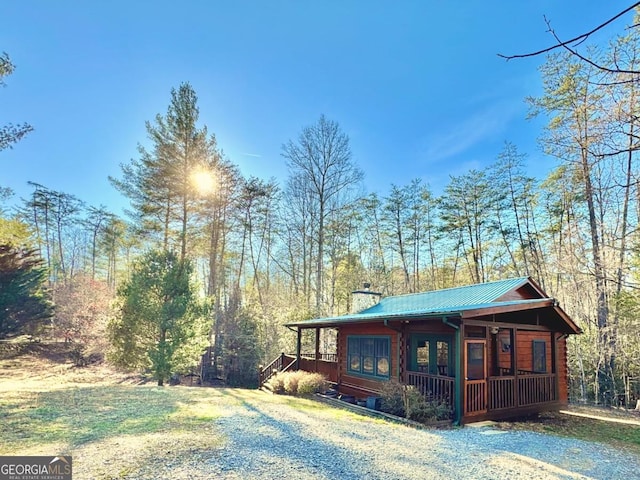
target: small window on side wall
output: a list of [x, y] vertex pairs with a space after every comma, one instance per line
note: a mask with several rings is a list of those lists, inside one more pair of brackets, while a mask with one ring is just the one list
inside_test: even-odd
[[532, 344], [533, 356], [533, 371], [536, 373], [546, 373], [546, 342], [543, 340], [533, 340]]

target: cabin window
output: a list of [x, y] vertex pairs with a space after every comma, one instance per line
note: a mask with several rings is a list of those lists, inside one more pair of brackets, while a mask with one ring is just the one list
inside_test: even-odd
[[445, 341], [437, 341], [437, 360], [438, 374], [443, 375], [448, 375], [449, 355], [449, 343]]
[[416, 350], [416, 359], [417, 363], [418, 371], [424, 372], [428, 372], [430, 354], [429, 351], [429, 345], [430, 345], [429, 341], [425, 341], [423, 344], [418, 346]]
[[389, 378], [390, 374], [390, 337], [386, 336], [348, 336], [348, 372], [368, 376], [385, 378]]
[[452, 376], [454, 363], [451, 337], [443, 335], [434, 335], [426, 333], [417, 333], [411, 335], [407, 344], [408, 353], [407, 368], [411, 371], [439, 375]]
[[536, 373], [546, 373], [546, 342], [543, 340], [532, 340], [533, 362], [533, 371]]

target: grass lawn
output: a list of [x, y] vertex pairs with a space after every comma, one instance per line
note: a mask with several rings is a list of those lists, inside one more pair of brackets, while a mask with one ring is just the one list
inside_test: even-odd
[[261, 401], [269, 401], [302, 410], [321, 411], [328, 421], [359, 416], [345, 410], [330, 408], [316, 401], [283, 396], [267, 396], [255, 390], [177, 387], [158, 387], [151, 383], [141, 383], [140, 377], [121, 374], [103, 366], [76, 368], [64, 360], [63, 352], [52, 356], [51, 350], [39, 351], [33, 351], [0, 361], [0, 455], [73, 455], [74, 472], [82, 472], [82, 478], [118, 478], [135, 473], [144, 465], [155, 464], [187, 455], [196, 461], [200, 453], [209, 455], [224, 444], [225, 439], [216, 430], [212, 420], [225, 414], [225, 409], [260, 396]]
[[[552, 434], [608, 444], [615, 447], [627, 450], [640, 456], [640, 425], [626, 424], [592, 418], [573, 416], [556, 412], [548, 412], [524, 421], [512, 422], [501, 422], [500, 427], [508, 429], [520, 429]], [[582, 406], [571, 406], [568, 410], [587, 415], [602, 417], [608, 417], [612, 419], [625, 419], [640, 422], [640, 414], [619, 410]]]
[[30, 353], [16, 358], [0, 361], [0, 455], [46, 455], [69, 454], [74, 456], [74, 470], [86, 472], [87, 478], [116, 478], [135, 471], [150, 459], [167, 454], [178, 456], [182, 453], [196, 454], [200, 451], [216, 449], [223, 440], [214, 431], [211, 420], [220, 415], [221, 404], [236, 401], [215, 389], [177, 387], [165, 388], [139, 383], [139, 379], [115, 373], [104, 367], [75, 368], [68, 364], [57, 364]]

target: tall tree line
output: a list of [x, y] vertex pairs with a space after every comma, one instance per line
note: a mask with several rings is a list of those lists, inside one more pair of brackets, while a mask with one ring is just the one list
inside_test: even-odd
[[[292, 320], [346, 313], [350, 308], [350, 292], [366, 281], [388, 296], [518, 276], [531, 276], [561, 302], [586, 333], [570, 340], [570, 363], [574, 398], [608, 401], [629, 390], [632, 381], [640, 376], [640, 345], [637, 230], [640, 213], [640, 189], [638, 185], [638, 96], [635, 76], [619, 72], [614, 75], [581, 63], [570, 55], [553, 54], [541, 68], [543, 91], [539, 97], [528, 99], [532, 113], [548, 120], [540, 140], [546, 154], [557, 158], [557, 167], [544, 178], [533, 178], [530, 166], [536, 162], [508, 141], [489, 167], [454, 175], [439, 194], [432, 191], [426, 178], [390, 186], [387, 192], [373, 193], [362, 191], [363, 174], [351, 152], [348, 135], [336, 121], [322, 116], [283, 144], [282, 151], [290, 175], [281, 185], [273, 179], [246, 178], [218, 146], [215, 136], [199, 123], [197, 95], [187, 82], [172, 91], [167, 112], [147, 124], [148, 139], [135, 158], [122, 165], [122, 176], [111, 181], [132, 203], [127, 218], [118, 218], [102, 207], [89, 207], [73, 196], [34, 184], [32, 197], [24, 201], [17, 218], [31, 229], [35, 245], [48, 268], [50, 286], [67, 285], [78, 277], [104, 282], [112, 289], [129, 277], [131, 263], [149, 248], [171, 251], [191, 262], [202, 293], [212, 303], [209, 322], [214, 361], [231, 381], [242, 382], [247, 371], [292, 347], [294, 340], [281, 325]], [[637, 69], [638, 51], [636, 28], [591, 56], [629, 70]]]

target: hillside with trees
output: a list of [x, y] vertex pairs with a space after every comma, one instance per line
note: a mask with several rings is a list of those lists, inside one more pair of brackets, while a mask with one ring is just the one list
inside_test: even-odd
[[[543, 179], [530, 176], [530, 155], [507, 140], [490, 167], [452, 176], [442, 192], [431, 191], [428, 178], [417, 178], [404, 185], [389, 185], [388, 192], [365, 192], [361, 159], [352, 156], [348, 137], [337, 120], [322, 115], [281, 141], [289, 173], [285, 182], [244, 176], [200, 120], [197, 94], [188, 82], [171, 91], [167, 112], [146, 123], [147, 139], [140, 139], [139, 156], [122, 163], [122, 175], [110, 181], [131, 203], [126, 217], [120, 218], [105, 207], [86, 205], [80, 198], [37, 184], [16, 211], [2, 211], [0, 238], [20, 238], [16, 247], [2, 247], [0, 273], [4, 279], [20, 255], [30, 277], [56, 307], [51, 322], [43, 303], [37, 316], [46, 334], [80, 344], [80, 357], [100, 349], [108, 336], [110, 356], [117, 364], [155, 370], [159, 383], [196, 362], [193, 350], [211, 343], [216, 367], [230, 384], [251, 384], [258, 365], [294, 348], [295, 337], [282, 324], [309, 318], [343, 314], [350, 309], [350, 292], [366, 282], [387, 296], [529, 275], [569, 313], [585, 333], [568, 341], [572, 399], [606, 403], [640, 386], [640, 223], [640, 167], [638, 156], [640, 96], [636, 86], [640, 49], [639, 29], [629, 29], [604, 48], [590, 50], [590, 57], [609, 71], [587, 63], [569, 53], [551, 53], [541, 69], [542, 95], [528, 99], [531, 114], [546, 120], [539, 139], [544, 152], [557, 160], [556, 168]], [[18, 334], [17, 324], [0, 317], [0, 336]], [[25, 126], [12, 134], [16, 139], [29, 129]], [[178, 270], [175, 274], [154, 265]]]

